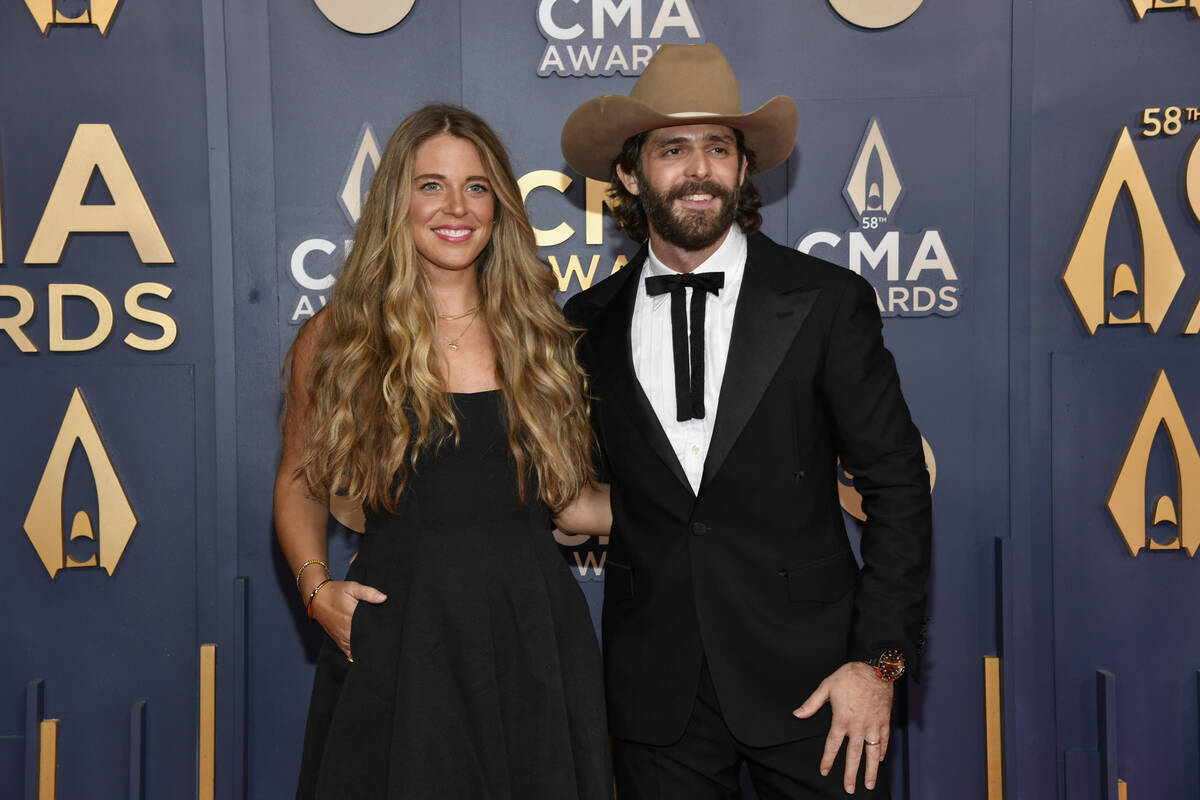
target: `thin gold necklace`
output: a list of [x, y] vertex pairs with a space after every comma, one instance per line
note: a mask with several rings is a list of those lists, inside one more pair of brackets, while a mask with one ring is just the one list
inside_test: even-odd
[[461, 312], [453, 314], [438, 314], [439, 319], [450, 320], [454, 320], [462, 318], [477, 311], [480, 307], [480, 303]]
[[451, 318], [460, 318], [469, 313], [474, 315], [466, 327], [458, 336], [453, 339], [449, 339], [443, 338], [450, 350], [455, 351], [459, 350], [459, 342], [471, 328], [478, 316], [475, 312], [479, 309], [477, 305], [475, 308]]

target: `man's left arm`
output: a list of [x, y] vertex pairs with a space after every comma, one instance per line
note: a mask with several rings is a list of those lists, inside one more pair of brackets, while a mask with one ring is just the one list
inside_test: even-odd
[[866, 516], [861, 544], [863, 560], [848, 645], [851, 660], [829, 676], [795, 713], [808, 718], [828, 701], [834, 716], [821, 765], [822, 774], [828, 772], [844, 740], [847, 744], [845, 787], [852, 792], [860, 761], [866, 760], [865, 786], [873, 789], [879, 763], [887, 750], [893, 686], [868, 663], [887, 651], [900, 651], [910, 672], [917, 672], [930, 562], [931, 516], [930, 488], [921, 439], [903, 397], [894, 360], [883, 344], [882, 326], [873, 289], [857, 275], [849, 281], [839, 299], [822, 374], [822, 385], [835, 425], [839, 453], [844, 470], [853, 476]]

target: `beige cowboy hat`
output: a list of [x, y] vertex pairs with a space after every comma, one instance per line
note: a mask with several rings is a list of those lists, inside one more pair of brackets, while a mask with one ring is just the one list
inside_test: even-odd
[[717, 47], [711, 44], [689, 45], [665, 44], [657, 51], [628, 95], [603, 95], [583, 103], [568, 117], [562, 132], [561, 150], [568, 164], [586, 177], [608, 181], [613, 160], [618, 156], [627, 137], [658, 128], [695, 124], [720, 124], [740, 130], [757, 157], [756, 172], [766, 171], [784, 161], [793, 150], [798, 126], [798, 108], [791, 98], [777, 95], [749, 114], [743, 114], [738, 86], [730, 65]]

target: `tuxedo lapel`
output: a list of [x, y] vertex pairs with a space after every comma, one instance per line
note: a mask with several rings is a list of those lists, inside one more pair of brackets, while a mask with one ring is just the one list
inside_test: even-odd
[[623, 276], [623, 284], [591, 326], [591, 333], [598, 356], [595, 368], [602, 378], [596, 385], [607, 387], [632, 422], [635, 435], [642, 436], [675, 477], [692, 493], [692, 488], [667, 436], [635, 373], [632, 356], [631, 331], [634, 303], [641, 286], [640, 275], [646, 256], [646, 250], [644, 246], [626, 268], [630, 274]]
[[701, 481], [701, 492], [717, 473], [742, 431], [812, 308], [821, 290], [802, 287], [801, 276], [772, 256], [770, 249], [775, 246], [764, 235], [750, 236], [744, 279], [734, 316], [730, 343], [712, 438], [708, 449]]

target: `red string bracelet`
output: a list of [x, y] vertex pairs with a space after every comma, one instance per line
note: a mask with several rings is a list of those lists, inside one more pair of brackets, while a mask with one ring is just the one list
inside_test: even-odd
[[317, 585], [311, 593], [306, 605], [306, 611], [309, 619], [313, 619], [312, 610], [313, 602], [316, 596], [326, 583], [331, 582], [331, 578], [326, 578]]

